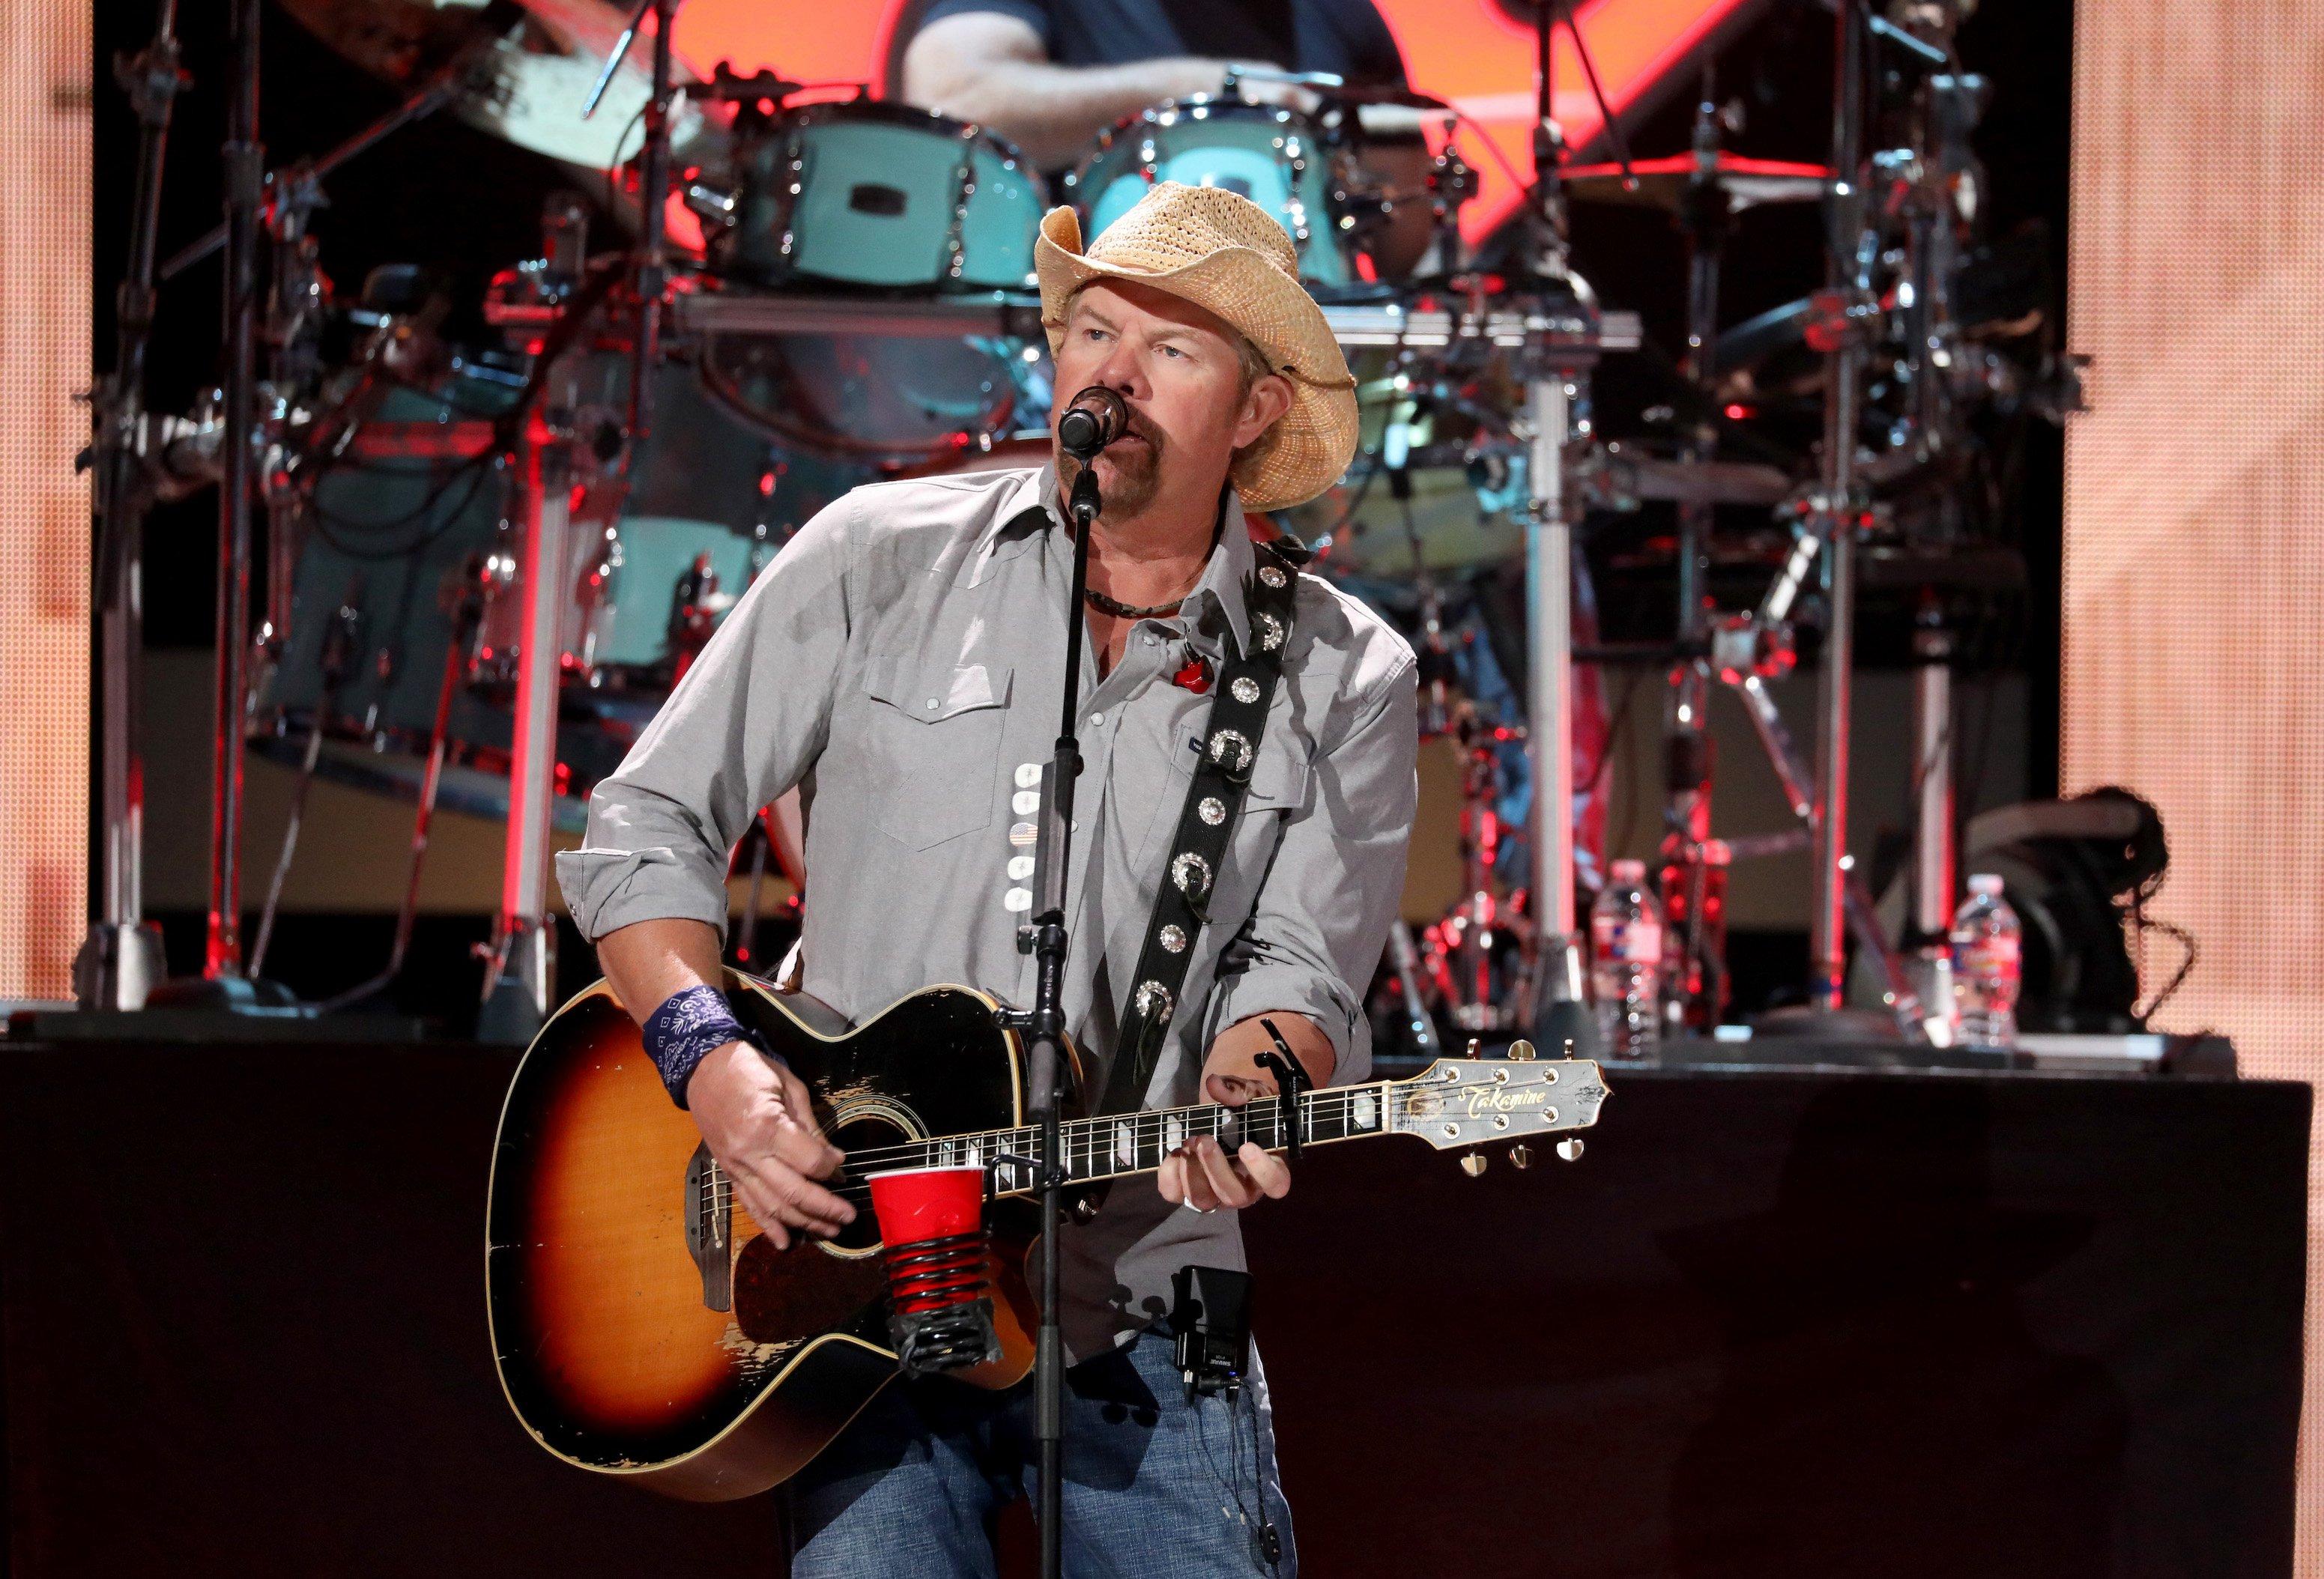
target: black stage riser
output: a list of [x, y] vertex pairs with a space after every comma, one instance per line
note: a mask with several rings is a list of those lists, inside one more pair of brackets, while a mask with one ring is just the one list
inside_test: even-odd
[[[1250, 1214], [1259, 1322], [1305, 1567], [1314, 1575], [2075, 1576], [2279, 1576], [2289, 1572], [2304, 1282], [2308, 1088], [2292, 1085], [1965, 1077], [1616, 1074], [1604, 1119], [1581, 1163], [1494, 1164], [1480, 1180], [1416, 1143], [1314, 1152], [1289, 1202]], [[466, 1049], [97, 1047], [0, 1049], [5, 1207], [5, 1388], [11, 1572], [22, 1575], [771, 1573], [773, 1504], [677, 1505], [568, 1471], [527, 1442], [499, 1396], [484, 1327], [482, 1233], [486, 1155], [513, 1054]]]

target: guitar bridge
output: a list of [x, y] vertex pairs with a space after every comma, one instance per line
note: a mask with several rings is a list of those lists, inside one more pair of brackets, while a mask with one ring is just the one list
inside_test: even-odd
[[733, 1207], [732, 1184], [705, 1145], [698, 1145], [689, 1161], [685, 1175], [682, 1216], [685, 1223], [687, 1249], [701, 1275], [705, 1307], [715, 1311], [731, 1311], [733, 1303], [733, 1259], [731, 1250]]

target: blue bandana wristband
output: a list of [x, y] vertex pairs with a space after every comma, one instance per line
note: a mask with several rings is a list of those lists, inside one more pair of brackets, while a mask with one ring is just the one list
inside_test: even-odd
[[722, 990], [706, 984], [675, 993], [650, 1015], [641, 1029], [644, 1046], [678, 1107], [687, 1107], [687, 1083], [704, 1057], [731, 1042], [743, 1042], [773, 1057], [761, 1033], [741, 1023]]

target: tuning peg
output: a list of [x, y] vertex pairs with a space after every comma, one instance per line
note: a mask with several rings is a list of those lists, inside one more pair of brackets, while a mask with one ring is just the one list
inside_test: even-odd
[[1481, 1177], [1487, 1170], [1489, 1160], [1481, 1152], [1472, 1150], [1463, 1154], [1460, 1160], [1463, 1172], [1472, 1179]]
[[1534, 1044], [1528, 1040], [1519, 1039], [1510, 1044], [1507, 1055], [1509, 1060], [1516, 1061], [1531, 1061], [1536, 1058], [1536, 1051]]
[[1569, 1137], [1557, 1143], [1555, 1150], [1560, 1159], [1569, 1162], [1578, 1161], [1583, 1153], [1584, 1144], [1580, 1137]]
[[1512, 1146], [1508, 1153], [1508, 1159], [1513, 1168], [1521, 1170], [1528, 1169], [1534, 1158], [1530, 1148], [1526, 1143], [1519, 1143]]
[[1567, 1038], [1563, 1043], [1563, 1055], [1565, 1060], [1571, 1060], [1576, 1058], [1576, 1045], [1572, 1038]]
[[1480, 1056], [1481, 1050], [1481, 1039], [1471, 1037], [1467, 1043], [1465, 1056], [1471, 1059], [1475, 1059]]

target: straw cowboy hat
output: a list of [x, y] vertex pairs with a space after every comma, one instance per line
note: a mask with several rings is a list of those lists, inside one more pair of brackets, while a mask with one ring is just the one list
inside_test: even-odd
[[1360, 427], [1354, 380], [1320, 309], [1298, 281], [1296, 253], [1285, 226], [1253, 201], [1226, 189], [1163, 181], [1084, 250], [1078, 216], [1063, 206], [1046, 215], [1035, 249], [1044, 324], [1054, 355], [1061, 344], [1068, 304], [1077, 289], [1096, 279], [1116, 279], [1140, 282], [1199, 305], [1240, 332], [1293, 387], [1288, 412], [1239, 461], [1235, 481], [1246, 510], [1276, 510], [1307, 501], [1338, 481], [1353, 458]]

